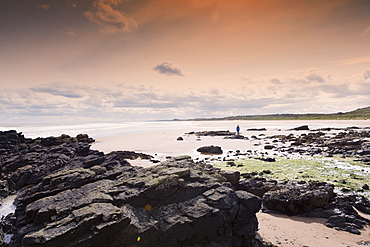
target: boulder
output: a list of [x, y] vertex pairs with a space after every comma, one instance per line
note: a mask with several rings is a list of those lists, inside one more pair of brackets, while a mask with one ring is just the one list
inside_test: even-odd
[[221, 148], [222, 147], [216, 146], [210, 145], [212, 146], [204, 146], [197, 149], [197, 151], [203, 154], [222, 154], [223, 152]]
[[279, 211], [289, 215], [295, 215], [304, 213], [309, 211], [315, 208], [319, 208], [329, 204], [330, 200], [334, 198], [334, 187], [332, 184], [322, 183], [299, 183], [292, 181], [286, 184], [278, 184], [272, 189], [265, 193], [262, 198], [263, 204], [267, 209]]
[[231, 171], [221, 170], [219, 173], [219, 174], [227, 179], [227, 181], [234, 185], [237, 185], [239, 182], [240, 176], [240, 172], [238, 171]]
[[278, 182], [274, 180], [272, 181], [268, 181], [264, 178], [260, 178], [256, 177], [258, 178], [245, 179], [240, 181], [237, 188], [248, 192], [262, 198], [264, 194], [273, 188], [274, 188], [277, 183]]

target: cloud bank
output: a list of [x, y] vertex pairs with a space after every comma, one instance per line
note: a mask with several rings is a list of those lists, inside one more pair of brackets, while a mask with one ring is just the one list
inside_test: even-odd
[[0, 94], [0, 119], [18, 121], [20, 116], [37, 118], [46, 117], [59, 117], [64, 119], [77, 118], [88, 118], [103, 121], [114, 120], [114, 121], [171, 119], [177, 118], [216, 117], [236, 115], [268, 114], [279, 113], [326, 113], [352, 110], [370, 105], [370, 68], [347, 78], [336, 77], [326, 72], [314, 69], [303, 71], [296, 71], [286, 74], [262, 78], [250, 78], [246, 77], [242, 80], [236, 80], [233, 86], [194, 88], [183, 86], [168, 90], [156, 88], [148, 84], [135, 85], [126, 83], [103, 86], [81, 86], [65, 83], [51, 83], [43, 84], [23, 90], [3, 90]]

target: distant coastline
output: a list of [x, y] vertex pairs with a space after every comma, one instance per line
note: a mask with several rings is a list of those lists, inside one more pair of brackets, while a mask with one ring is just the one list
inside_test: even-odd
[[178, 119], [174, 119], [173, 121], [211, 121], [234, 120], [260, 120], [258, 121], [265, 120], [370, 120], [370, 107], [366, 107], [364, 108], [359, 108], [359, 109], [344, 113], [342, 112], [326, 114], [317, 114], [313, 113], [303, 114], [280, 114], [258, 115], [249, 115], [231, 116], [219, 118], [199, 118], [182, 120]]

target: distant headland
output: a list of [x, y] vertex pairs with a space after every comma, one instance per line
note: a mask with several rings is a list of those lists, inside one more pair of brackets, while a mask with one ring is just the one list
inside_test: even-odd
[[206, 121], [229, 120], [366, 120], [370, 119], [370, 105], [369, 107], [361, 108], [348, 112], [342, 112], [326, 114], [317, 114], [313, 113], [303, 114], [280, 114], [258, 115], [249, 115], [231, 116], [219, 118], [199, 118], [182, 120], [178, 119], [174, 119], [173, 121]]

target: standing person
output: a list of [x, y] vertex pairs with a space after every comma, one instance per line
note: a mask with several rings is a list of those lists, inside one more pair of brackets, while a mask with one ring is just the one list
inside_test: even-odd
[[238, 124], [236, 128], [237, 135], [241, 134], [240, 133], [240, 128]]

